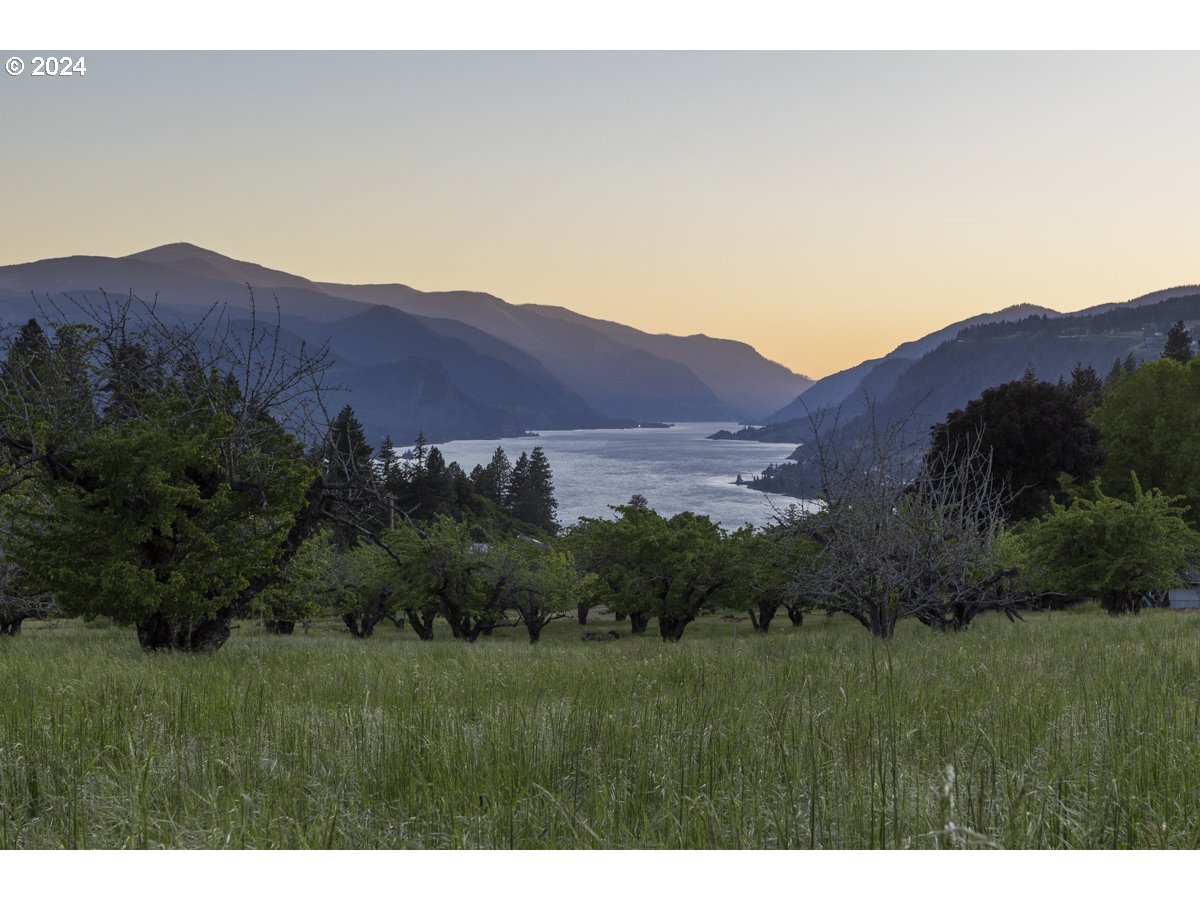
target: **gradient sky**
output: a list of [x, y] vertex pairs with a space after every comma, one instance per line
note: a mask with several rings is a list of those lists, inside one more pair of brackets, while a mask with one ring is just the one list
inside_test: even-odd
[[1027, 300], [1066, 311], [1200, 280], [1200, 53], [1130, 53], [150, 53], [88, 53], [88, 74], [69, 78], [0, 77], [0, 265], [75, 253], [119, 255], [179, 240], [319, 280], [405, 283], [424, 290], [477, 289], [517, 302], [550, 303], [650, 330], [733, 337], [814, 378], [851, 365], [962, 318]]

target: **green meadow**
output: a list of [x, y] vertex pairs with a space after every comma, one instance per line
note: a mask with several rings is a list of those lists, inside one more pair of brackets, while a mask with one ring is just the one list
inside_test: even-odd
[[1200, 848], [1200, 616], [1163, 610], [1115, 619], [1090, 609], [1029, 615], [1023, 624], [985, 615], [965, 634], [941, 634], [905, 621], [891, 642], [877, 641], [851, 619], [811, 616], [800, 628], [777, 624], [766, 637], [716, 616], [700, 619], [675, 646], [600, 619], [585, 629], [621, 631], [613, 643], [584, 642], [574, 621], [553, 622], [535, 647], [514, 629], [468, 646], [440, 633], [429, 643], [386, 625], [370, 641], [355, 641], [331, 622], [282, 638], [244, 622], [223, 650], [210, 655], [144, 653], [131, 629], [76, 621], [29, 623], [21, 637], [0, 639], [0, 848]]

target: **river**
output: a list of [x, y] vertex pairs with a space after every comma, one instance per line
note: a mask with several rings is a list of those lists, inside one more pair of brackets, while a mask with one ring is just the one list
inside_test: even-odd
[[745, 441], [712, 441], [705, 436], [721, 429], [737, 430], [736, 422], [685, 422], [666, 428], [603, 430], [542, 431], [537, 437], [452, 441], [438, 446], [448, 462], [455, 461], [467, 472], [489, 462], [497, 446], [503, 446], [511, 461], [536, 446], [542, 446], [552, 469], [560, 523], [573, 524], [579, 516], [612, 517], [609, 506], [626, 502], [634, 494], [643, 494], [655, 510], [668, 517], [684, 510], [704, 514], [732, 530], [747, 522], [762, 526], [795, 499], [753, 490], [733, 483], [740, 473], [747, 481], [772, 463], [782, 463], [795, 448], [795, 444], [769, 444]]

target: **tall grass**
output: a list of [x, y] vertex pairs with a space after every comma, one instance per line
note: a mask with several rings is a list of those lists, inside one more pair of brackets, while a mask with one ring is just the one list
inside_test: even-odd
[[1044, 614], [1023, 625], [986, 617], [965, 634], [938, 635], [913, 624], [885, 646], [849, 620], [816, 620], [762, 637], [714, 620], [696, 623], [677, 647], [649, 638], [584, 644], [574, 623], [555, 623], [532, 648], [511, 634], [472, 646], [441, 639], [425, 644], [390, 630], [365, 643], [327, 629], [289, 637], [269, 637], [248, 624], [215, 656], [145, 655], [128, 630], [75, 623], [38, 627], [0, 643], [0, 847], [560, 848], [1199, 847], [1200, 834], [1200, 617], [1163, 611], [1119, 620], [1091, 612]]

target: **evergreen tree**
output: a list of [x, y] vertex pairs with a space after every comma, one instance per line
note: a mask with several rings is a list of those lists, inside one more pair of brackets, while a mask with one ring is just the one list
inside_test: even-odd
[[396, 467], [394, 446], [390, 434], [385, 436], [379, 450], [378, 458], [379, 464], [379, 473], [381, 481], [385, 484], [390, 482], [394, 471]]
[[375, 490], [377, 481], [372, 460], [373, 448], [366, 443], [363, 429], [351, 406], [345, 405], [331, 425], [322, 452], [322, 468], [327, 488], [339, 507], [341, 522], [337, 523], [333, 531], [334, 544], [338, 550], [348, 550], [358, 542], [360, 527], [373, 527], [377, 499]]
[[325, 450], [330, 476], [347, 480], [359, 478], [363, 473], [372, 471], [371, 460], [373, 449], [366, 441], [362, 426], [350, 405], [345, 405], [330, 427]]
[[1105, 377], [1103, 384], [1105, 389], [1110, 388], [1117, 383], [1126, 372], [1121, 362], [1120, 358], [1116, 358], [1109, 372]]
[[511, 510], [518, 519], [537, 528], [553, 533], [558, 529], [556, 514], [558, 503], [554, 495], [551, 467], [541, 447], [535, 447], [528, 456], [523, 452], [514, 468], [511, 483]]
[[1068, 388], [1071, 394], [1079, 403], [1084, 410], [1089, 412], [1099, 404], [1101, 399], [1101, 392], [1103, 385], [1095, 370], [1091, 365], [1085, 366], [1078, 362], [1071, 373], [1072, 378]]
[[448, 469], [441, 451], [435, 446], [427, 451], [424, 470], [417, 483], [418, 500], [421, 506], [419, 513], [422, 518], [429, 518], [439, 514], [447, 515], [454, 512], [455, 504], [453, 473]]
[[1171, 359], [1183, 364], [1188, 363], [1194, 356], [1192, 348], [1192, 340], [1188, 329], [1184, 326], [1184, 322], [1180, 320], [1173, 325], [1168, 333], [1163, 349], [1162, 358]]
[[1138, 362], [1131, 350], [1127, 355], [1127, 356], [1123, 364], [1124, 370], [1128, 373], [1132, 373], [1138, 370]]
[[427, 453], [427, 442], [422, 430], [419, 433], [413, 448], [413, 463], [410, 465], [419, 470], [423, 470], [425, 466]]
[[38, 378], [50, 351], [50, 343], [36, 319], [30, 319], [21, 329], [11, 346], [0, 370], [0, 379], [9, 382], [19, 379], [28, 379]]
[[519, 497], [527, 497], [527, 491], [526, 484], [528, 480], [529, 466], [529, 458], [527, 453], [522, 452], [513, 467], [509, 482], [509, 489], [505, 498], [504, 507], [515, 514], [515, 505]]
[[478, 479], [473, 478], [477, 490], [485, 497], [502, 506], [507, 505], [512, 480], [513, 468], [505, 452], [502, 447], [497, 447], [490, 462], [485, 469], [480, 469], [480, 475]]

